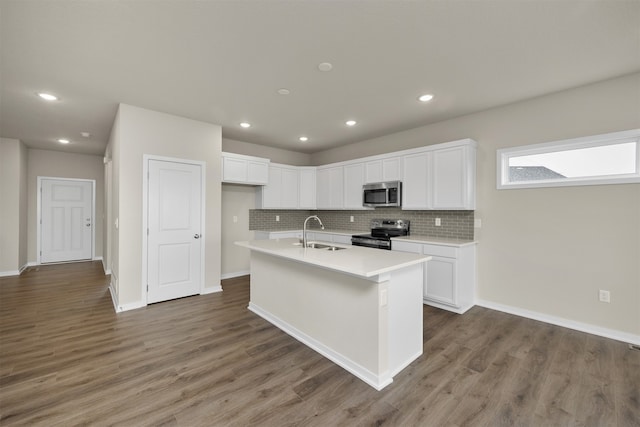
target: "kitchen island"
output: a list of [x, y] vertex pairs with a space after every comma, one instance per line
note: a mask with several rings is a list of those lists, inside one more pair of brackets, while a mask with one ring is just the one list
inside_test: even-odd
[[303, 248], [298, 239], [276, 239], [247, 241], [235, 243], [251, 250], [250, 310], [342, 367], [378, 390], [391, 383], [394, 376], [423, 353], [422, 302], [424, 264], [430, 256], [343, 245], [332, 245], [319, 248]]

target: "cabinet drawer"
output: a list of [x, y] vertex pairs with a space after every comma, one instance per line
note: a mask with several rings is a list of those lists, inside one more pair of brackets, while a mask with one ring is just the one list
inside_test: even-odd
[[418, 243], [413, 243], [401, 241], [392, 241], [392, 250], [397, 251], [413, 253], [420, 254], [422, 253], [422, 244]]
[[458, 258], [458, 248], [450, 246], [431, 245], [425, 244], [423, 247], [423, 254], [428, 255], [445, 257], [452, 258]]

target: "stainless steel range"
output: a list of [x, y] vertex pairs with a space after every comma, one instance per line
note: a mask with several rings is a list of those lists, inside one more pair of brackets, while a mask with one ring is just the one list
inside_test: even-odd
[[371, 219], [371, 234], [353, 235], [351, 240], [352, 245], [391, 250], [391, 237], [405, 236], [410, 234], [410, 220], [394, 219]]

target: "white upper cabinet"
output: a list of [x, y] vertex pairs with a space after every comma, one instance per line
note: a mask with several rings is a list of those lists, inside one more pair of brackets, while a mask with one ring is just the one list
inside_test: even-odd
[[430, 172], [431, 158], [432, 152], [423, 152], [404, 156], [404, 170], [402, 196], [402, 209], [428, 209], [432, 206], [430, 186], [431, 181]]
[[319, 167], [317, 170], [317, 209], [344, 209], [344, 170], [343, 166], [332, 166], [330, 167]]
[[267, 185], [269, 176], [269, 159], [250, 156], [241, 155], [233, 153], [222, 153], [222, 182], [231, 183], [253, 185]]
[[367, 183], [391, 181], [403, 181], [402, 208], [406, 210], [474, 210], [476, 206], [476, 143], [471, 138], [447, 143], [434, 145], [317, 167], [300, 167], [278, 164], [259, 167], [258, 162], [244, 156], [223, 154], [223, 181], [228, 182], [257, 184], [268, 176], [268, 185], [258, 188], [256, 209], [365, 209], [362, 205], [362, 186]]
[[256, 208], [261, 209], [294, 209], [298, 208], [298, 188], [299, 182], [298, 171], [296, 167], [292, 166], [276, 164], [269, 165], [269, 181], [267, 185], [258, 189], [256, 195]]
[[365, 179], [365, 163], [355, 163], [355, 164], [344, 165], [344, 209], [363, 209], [363, 186]]
[[365, 183], [373, 183], [389, 181], [395, 181], [402, 180], [402, 166], [403, 160], [401, 156], [383, 156], [383, 158], [367, 161], [365, 164]]
[[299, 186], [298, 193], [299, 194], [298, 205], [299, 209], [316, 209], [316, 194], [317, 190], [316, 177], [316, 167], [298, 167]]
[[469, 139], [426, 147], [422, 150], [403, 155], [404, 164], [403, 179], [403, 209], [475, 210], [476, 154], [476, 142]]
[[435, 150], [433, 152], [433, 209], [466, 209], [471, 210], [475, 209], [475, 147], [468, 145], [464, 145], [450, 148]]

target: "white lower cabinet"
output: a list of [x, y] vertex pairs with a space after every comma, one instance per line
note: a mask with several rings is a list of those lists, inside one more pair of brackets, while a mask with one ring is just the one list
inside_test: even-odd
[[426, 270], [423, 293], [424, 303], [429, 305], [462, 314], [475, 305], [476, 263], [476, 245], [451, 246], [398, 241], [393, 240], [392, 245], [392, 250], [406, 252], [419, 253], [431, 256], [432, 260], [425, 264]]

